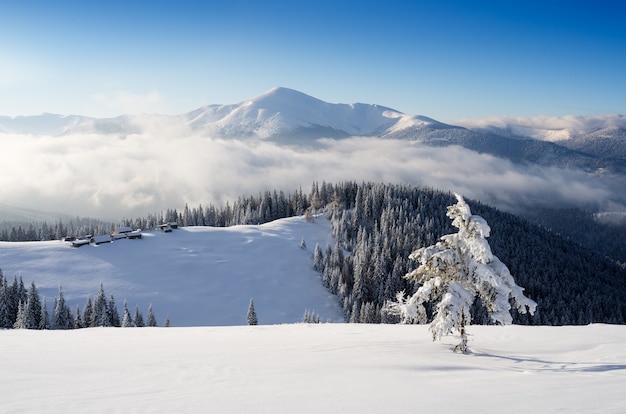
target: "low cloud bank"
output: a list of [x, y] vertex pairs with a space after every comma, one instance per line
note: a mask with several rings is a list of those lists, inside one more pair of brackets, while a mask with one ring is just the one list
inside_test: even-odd
[[589, 175], [581, 172], [554, 168], [522, 167], [488, 155], [481, 155], [459, 147], [434, 148], [401, 141], [366, 138], [352, 138], [341, 140], [322, 140], [314, 147], [302, 148], [255, 140], [228, 140], [195, 136], [188, 131], [152, 130], [144, 133], [125, 136], [91, 134], [62, 136], [0, 135], [0, 165], [3, 171], [0, 175], [0, 200], [5, 204], [67, 214], [112, 219], [139, 216], [169, 208], [212, 204], [221, 205], [242, 195], [255, 194], [267, 189], [280, 189], [290, 192], [300, 187], [307, 192], [313, 181], [337, 182], [347, 180], [426, 185], [440, 189], [460, 192], [469, 197], [510, 210], [534, 204], [549, 206], [575, 206], [625, 212], [626, 199], [620, 190], [626, 184], [622, 178]]
[[452, 123], [469, 128], [483, 128], [491, 126], [501, 128], [505, 128], [509, 126], [513, 126], [546, 130], [559, 130], [566, 129], [578, 132], [588, 132], [609, 127], [617, 127], [626, 128], [626, 116], [617, 114], [604, 114], [600, 115], [583, 116], [569, 115], [559, 117], [551, 116], [517, 117], [489, 117], [473, 119], [462, 119]]

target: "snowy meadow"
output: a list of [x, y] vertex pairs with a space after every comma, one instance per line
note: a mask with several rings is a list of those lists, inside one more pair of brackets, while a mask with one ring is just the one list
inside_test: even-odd
[[596, 325], [571, 327], [470, 326], [469, 355], [451, 352], [456, 340], [446, 336], [442, 342], [432, 342], [425, 325], [333, 324], [297, 324], [262, 326], [167, 328], [96, 328], [71, 331], [0, 330], [1, 386], [3, 393], [0, 411], [10, 413], [56, 412], [73, 413], [219, 412], [242, 413], [420, 412], [511, 413], [542, 412], [623, 413], [626, 409], [626, 329], [622, 326]]
[[[319, 276], [311, 269], [313, 245], [330, 242], [330, 223], [322, 218], [310, 223], [298, 216], [261, 225], [224, 228], [189, 227], [168, 233], [146, 232], [142, 240], [119, 240], [109, 244], [74, 248], [65, 242], [0, 243], [0, 259], [5, 275], [19, 274], [28, 282], [33, 279], [50, 302], [61, 282], [70, 305], [84, 305], [86, 296], [95, 294], [99, 282], [121, 302], [127, 298], [131, 307], [137, 304], [144, 310], [152, 302], [160, 324], [169, 312], [173, 328], [92, 328], [67, 331], [0, 330], [0, 386], [3, 391], [0, 412], [17, 413], [54, 412], [75, 413], [218, 412], [249, 413], [392, 412], [397, 411], [491, 413], [545, 412], [620, 413], [626, 411], [626, 326], [596, 324], [587, 326], [469, 326], [468, 355], [452, 352], [458, 338], [446, 335], [441, 342], [432, 342], [427, 325], [378, 325], [333, 323], [311, 324], [298, 323], [306, 309], [318, 312], [322, 321], [342, 321], [337, 300], [320, 285]], [[253, 296], [261, 325], [245, 327], [246, 307]], [[303, 238], [308, 248], [300, 248]]]

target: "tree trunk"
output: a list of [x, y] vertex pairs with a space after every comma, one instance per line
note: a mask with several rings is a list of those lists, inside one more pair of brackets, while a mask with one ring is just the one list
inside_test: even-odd
[[456, 346], [455, 350], [460, 352], [464, 354], [467, 352], [467, 336], [465, 328], [465, 315], [464, 310], [462, 310], [459, 330], [460, 336], [460, 343]]

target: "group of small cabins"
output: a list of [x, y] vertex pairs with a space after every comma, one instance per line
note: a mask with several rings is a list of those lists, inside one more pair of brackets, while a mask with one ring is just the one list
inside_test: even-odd
[[[110, 234], [102, 234], [95, 236], [89, 235], [81, 237], [65, 237], [61, 240], [72, 243], [72, 247], [79, 247], [87, 244], [96, 245], [104, 243], [110, 243], [116, 240], [126, 239], [130, 240], [135, 239], [141, 239], [142, 234], [140, 229], [135, 229], [125, 226], [127, 227], [119, 227], [111, 232]], [[178, 228], [178, 223], [165, 223], [158, 226], [157, 228], [167, 233]]]
[[[73, 247], [80, 247], [84, 245], [97, 245], [123, 239], [142, 239], [142, 233], [141, 229], [134, 229], [127, 226], [117, 228], [109, 234], [93, 235], [95, 236], [89, 235], [79, 238], [67, 237], [62, 240], [70, 242]], [[157, 228], [165, 232], [170, 232], [174, 229], [178, 228], [178, 224], [175, 222], [170, 222], [159, 225]]]

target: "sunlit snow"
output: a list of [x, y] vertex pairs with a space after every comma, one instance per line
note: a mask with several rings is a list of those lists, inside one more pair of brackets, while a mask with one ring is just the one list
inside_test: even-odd
[[318, 325], [293, 324], [266, 326], [171, 328], [92, 328], [73, 331], [0, 330], [0, 385], [2, 392], [0, 411], [10, 413], [62, 412], [67, 413], [365, 413], [421, 412], [430, 413], [623, 413], [626, 409], [626, 328], [622, 326], [596, 325], [577, 327], [472, 326], [470, 330], [469, 355], [452, 353], [454, 338], [445, 337], [443, 343], [431, 341], [426, 326], [402, 325], [322, 324]]

